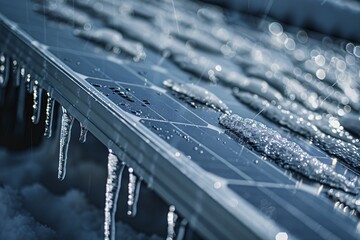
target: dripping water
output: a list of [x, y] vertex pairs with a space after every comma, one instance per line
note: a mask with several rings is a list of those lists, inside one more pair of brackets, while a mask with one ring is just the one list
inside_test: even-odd
[[45, 126], [44, 137], [49, 138], [52, 136], [53, 115], [54, 111], [54, 105], [55, 103], [53, 98], [51, 97], [49, 92], [47, 92], [47, 98], [46, 111]]
[[104, 230], [104, 240], [115, 240], [115, 217], [117, 205], [118, 198], [121, 186], [121, 181], [122, 173], [124, 169], [124, 165], [123, 164], [112, 151], [113, 150], [109, 149], [108, 162], [108, 173], [106, 185], [105, 202], [105, 206], [104, 213], [105, 211]]
[[60, 142], [59, 160], [58, 171], [58, 179], [60, 180], [64, 180], [66, 173], [67, 158], [70, 139], [71, 137], [71, 131], [74, 120], [74, 117], [69, 114], [67, 110], [63, 107], [62, 108], [62, 112], [63, 112], [61, 121]]

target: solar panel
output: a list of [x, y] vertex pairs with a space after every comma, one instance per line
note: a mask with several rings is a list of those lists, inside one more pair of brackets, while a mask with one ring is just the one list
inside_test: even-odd
[[[358, 169], [347, 162], [335, 158], [304, 135], [299, 134], [287, 125], [262, 114], [262, 110], [240, 101], [230, 86], [236, 84], [241, 91], [256, 93], [273, 96], [264, 78], [277, 78], [276, 72], [292, 75], [295, 68], [308, 60], [321, 62], [320, 58], [313, 60], [317, 55], [328, 58], [346, 55], [348, 61], [338, 60], [338, 65], [345, 64], [354, 75], [355, 93], [348, 94], [346, 83], [326, 84], [337, 91], [350, 95], [346, 101], [335, 104], [307, 85], [306, 90], [318, 93], [320, 103], [311, 110], [324, 116], [335, 106], [336, 112], [331, 115], [337, 119], [350, 109], [357, 114], [357, 101], [350, 98], [359, 92], [359, 53], [354, 50], [352, 54], [341, 48], [347, 42], [334, 39], [330, 45], [315, 39], [301, 34], [303, 30], [290, 29], [285, 37], [282, 27], [267, 20], [255, 21], [249, 17], [197, 2], [133, 1], [126, 3], [115, 3], [111, 1], [38, 1], [0, 0], [1, 8], [1, 52], [15, 60], [38, 80], [40, 88], [45, 90], [87, 129], [112, 151], [152, 188], [188, 220], [189, 224], [205, 238], [217, 239], [259, 238], [275, 239], [299, 238], [312, 239], [358, 239], [357, 219], [353, 210], [328, 197], [327, 191], [332, 187], [355, 193], [357, 189]], [[219, 118], [223, 113], [212, 103], [208, 105], [191, 95], [200, 89], [213, 93], [238, 116], [263, 123], [329, 167], [329, 171], [355, 187], [332, 185], [325, 178], [319, 179], [290, 167], [291, 163], [279, 163], [259, 150], [257, 145], [242, 141], [230, 130], [219, 123]], [[259, 84], [251, 89], [248, 85], [255, 73], [243, 66], [255, 66], [255, 71], [260, 71], [253, 59], [264, 59], [263, 65], [269, 68], [258, 76]], [[282, 92], [280, 86], [276, 89], [290, 101], [294, 100], [310, 109], [311, 97], [300, 100], [286, 87]], [[187, 86], [189, 91], [171, 89], [163, 84], [169, 80], [178, 83], [178, 87]], [[318, 69], [325, 69], [323, 74], [331, 74], [330, 70], [318, 66], [311, 76], [316, 76]], [[232, 34], [238, 41], [231, 42], [225, 34]], [[195, 29], [205, 28], [201, 32], [191, 31], [195, 23], [199, 24]], [[109, 30], [91, 35], [95, 30], [104, 28]], [[355, 150], [359, 144], [354, 137], [352, 144]], [[114, 37], [110, 31], [121, 32], [121, 36]], [[295, 156], [291, 148], [287, 156]], [[273, 49], [268, 56], [265, 48]], [[296, 59], [288, 63], [289, 55]], [[304, 37], [308, 43], [301, 44]], [[277, 60], [272, 66], [270, 60]], [[269, 104], [277, 105], [269, 99]], [[316, 81], [322, 78], [321, 72]], [[193, 84], [201, 88], [194, 89]]]

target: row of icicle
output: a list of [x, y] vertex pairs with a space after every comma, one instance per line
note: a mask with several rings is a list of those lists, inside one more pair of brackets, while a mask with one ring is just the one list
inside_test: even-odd
[[[24, 66], [20, 66], [16, 60], [12, 60], [3, 54], [0, 57], [0, 72], [0, 86], [5, 88], [9, 82], [10, 78], [11, 70], [16, 77], [15, 82], [17, 87], [23, 86], [26, 91], [32, 95], [32, 111], [31, 120], [34, 124], [38, 124], [40, 120], [43, 88], [42, 90], [39, 80], [33, 80], [31, 74], [27, 73]], [[121, 185], [121, 178], [125, 165], [116, 156], [111, 150], [109, 150], [108, 161], [108, 175], [106, 184], [104, 233], [105, 239], [115, 240], [115, 218], [117, 201]], [[58, 166], [58, 180], [64, 180], [66, 173], [66, 169], [68, 156], [68, 152], [71, 135], [71, 130], [74, 122], [74, 118], [65, 107], [61, 107], [62, 111], [60, 137], [59, 163]], [[142, 180], [134, 174], [134, 170], [128, 167], [129, 176], [127, 210], [127, 215], [134, 217], [136, 216], [141, 184]], [[46, 102], [45, 117], [44, 137], [49, 138], [53, 135], [53, 120], [55, 105], [55, 100], [48, 91], [46, 94], [47, 98]], [[168, 226], [167, 240], [173, 240], [175, 235], [175, 225], [177, 217], [174, 206], [170, 206], [169, 213], [167, 218]], [[80, 123], [80, 134], [79, 141], [85, 144], [88, 130], [83, 123]], [[25, 101], [25, 91], [23, 94], [19, 94], [19, 102], [21, 113], [23, 112]], [[177, 239], [181, 239], [184, 235], [186, 225], [182, 221]]]

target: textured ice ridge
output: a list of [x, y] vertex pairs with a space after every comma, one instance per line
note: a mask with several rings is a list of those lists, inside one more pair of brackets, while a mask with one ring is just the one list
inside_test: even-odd
[[267, 127], [263, 124], [251, 119], [241, 117], [235, 114], [231, 115], [222, 115], [219, 119], [220, 124], [228, 129], [242, 141], [248, 144], [256, 150], [274, 160], [278, 164], [285, 168], [290, 169], [303, 175], [309, 178], [330, 186], [342, 189], [349, 192], [355, 193], [358, 191], [355, 182], [347, 179], [344, 175], [337, 173], [329, 166], [321, 162], [315, 157], [311, 156], [295, 143], [283, 137], [277, 132]]

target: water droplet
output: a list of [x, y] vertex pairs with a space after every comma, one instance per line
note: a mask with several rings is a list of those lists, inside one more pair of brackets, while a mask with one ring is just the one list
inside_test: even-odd
[[276, 22], [272, 22], [269, 26], [269, 29], [270, 33], [271, 33], [276, 36], [280, 36], [283, 32], [283, 28], [281, 24]]
[[278, 232], [275, 237], [276, 240], [288, 240], [288, 234], [285, 232]]

